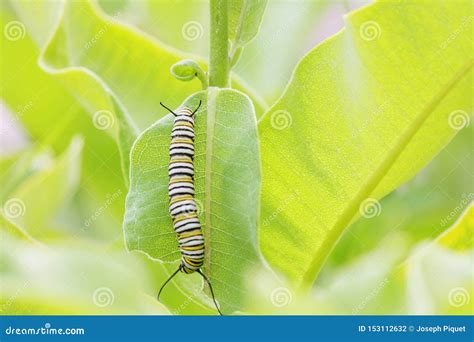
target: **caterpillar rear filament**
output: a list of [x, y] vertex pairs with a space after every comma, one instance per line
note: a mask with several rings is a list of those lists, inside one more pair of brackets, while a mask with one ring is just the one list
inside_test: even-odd
[[219, 314], [222, 314], [216, 301], [212, 287], [208, 278], [202, 273], [201, 268], [204, 262], [205, 250], [204, 238], [202, 232], [201, 225], [198, 216], [198, 210], [194, 196], [195, 192], [194, 185], [194, 165], [193, 161], [194, 155], [194, 115], [201, 106], [201, 100], [198, 106], [194, 111], [186, 107], [182, 108], [176, 113], [161, 103], [160, 104], [175, 116], [174, 122], [171, 134], [171, 142], [169, 150], [170, 159], [168, 172], [169, 174], [169, 183], [168, 190], [170, 203], [169, 206], [169, 212], [173, 221], [173, 225], [177, 238], [181, 255], [181, 263], [178, 268], [165, 282], [160, 289], [158, 295], [158, 301], [162, 291], [165, 286], [179, 271], [188, 274], [196, 272], [201, 275], [208, 285], [212, 296], [213, 301]]

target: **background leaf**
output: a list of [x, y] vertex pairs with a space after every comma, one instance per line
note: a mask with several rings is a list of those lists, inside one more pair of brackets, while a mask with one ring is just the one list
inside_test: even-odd
[[[471, 79], [472, 54], [468, 29], [460, 30], [455, 39], [449, 40], [450, 35], [465, 22], [468, 5], [427, 4], [414, 2], [409, 4], [377, 3], [355, 12], [348, 17], [345, 30], [328, 40], [310, 53], [301, 61], [284, 95], [259, 123], [262, 151], [263, 187], [260, 245], [268, 261], [291, 279], [294, 284], [307, 287], [312, 284], [323, 262], [344, 229], [370, 200], [382, 197], [410, 178], [432, 158], [458, 132], [448, 119], [451, 112], [460, 113], [467, 121], [471, 106], [468, 86]], [[402, 8], [407, 17], [403, 22], [394, 19]], [[444, 17], [446, 24], [440, 27], [437, 18]]]
[[[85, 217], [91, 216], [94, 212], [105, 200], [108, 194], [112, 194], [120, 191], [125, 195], [123, 177], [120, 171], [120, 160], [118, 151], [112, 138], [103, 131], [96, 128], [91, 117], [68, 91], [53, 77], [45, 72], [39, 67], [37, 62], [40, 52], [30, 36], [28, 24], [25, 20], [26, 29], [24, 38], [16, 41], [8, 40], [5, 35], [1, 35], [3, 49], [0, 64], [2, 75], [2, 100], [28, 132], [28, 136], [34, 146], [51, 148], [53, 154], [61, 154], [68, 146], [74, 136], [80, 134], [84, 139], [83, 160], [81, 172], [80, 197], [91, 203], [91, 209], [83, 212]], [[2, 10], [0, 14], [2, 28], [12, 21], [19, 20], [7, 6], [7, 2], [2, 2]], [[123, 214], [123, 199], [113, 202], [103, 218]], [[101, 226], [115, 235], [118, 227], [109, 224]], [[62, 3], [54, 2], [56, 7]]]
[[471, 181], [472, 177], [470, 167], [474, 162], [474, 152], [471, 145], [472, 137], [474, 133], [474, 125], [469, 125], [460, 131], [446, 147], [420, 172], [413, 179], [385, 197], [380, 201], [381, 209], [378, 215], [371, 217], [362, 217], [345, 230], [325, 264], [318, 278], [324, 277], [326, 272], [331, 272], [331, 268], [337, 268], [356, 257], [376, 248], [383, 240], [403, 233], [409, 245], [413, 246], [421, 241], [434, 239], [453, 224], [459, 215], [474, 197], [474, 185]]
[[470, 205], [463, 214], [453, 226], [448, 230], [439, 236], [436, 241], [439, 245], [443, 246], [452, 250], [461, 251], [465, 251], [474, 248], [474, 235], [473, 237], [474, 229], [474, 203], [471, 201]]
[[400, 267], [392, 271], [388, 278], [391, 285], [384, 290], [377, 299], [379, 301], [393, 295], [393, 288], [399, 288], [398, 292], [406, 296], [404, 301], [395, 301], [386, 309], [393, 312], [402, 309], [411, 314], [427, 314], [440, 313], [449, 315], [458, 314], [472, 314], [471, 298], [474, 294], [474, 289], [472, 281], [474, 274], [472, 266], [472, 259], [474, 255], [474, 250], [472, 244], [472, 235], [474, 231], [474, 225], [472, 225], [473, 214], [472, 205], [460, 214], [458, 220], [445, 232], [430, 242], [424, 241], [414, 248], [411, 254]]
[[30, 234], [35, 235], [41, 234], [44, 227], [50, 224], [58, 209], [70, 200], [76, 191], [80, 181], [81, 155], [83, 142], [81, 138], [73, 139], [67, 151], [55, 161], [53, 161], [41, 171], [27, 178], [7, 196], [3, 205], [4, 214], [14, 222], [27, 230]]
[[230, 56], [233, 57], [236, 51], [252, 40], [257, 34], [265, 9], [267, 2], [266, 0], [233, 0], [235, 1], [230, 1], [228, 11], [229, 11], [228, 20], [228, 34], [230, 42]]
[[[336, 33], [342, 26], [342, 18], [343, 10], [341, 4], [327, 0], [317, 1], [268, 1], [257, 36], [247, 44], [233, 70], [237, 74], [258, 91], [268, 104], [272, 104], [280, 97], [286, 86], [298, 61], [318, 43]], [[361, 0], [357, 0], [358, 4], [362, 5]], [[338, 14], [337, 10], [338, 6], [341, 10]]]
[[[255, 99], [255, 92], [268, 103], [273, 103], [281, 94], [298, 60], [303, 56], [317, 43], [339, 30], [342, 24], [343, 4], [327, 0], [317, 1], [271, 1], [267, 4], [258, 35], [246, 46], [234, 68], [235, 74], [245, 81], [246, 89], [237, 89], [248, 94], [249, 86], [253, 89], [251, 98]], [[120, 9], [116, 8], [117, 1], [103, 0], [100, 3], [105, 12], [112, 15], [117, 14], [116, 19], [129, 24], [154, 37], [165, 44], [186, 52], [208, 57], [209, 51], [209, 1], [199, 0], [176, 1], [172, 0], [143, 0], [139, 1], [129, 0], [121, 1]], [[371, 0], [356, 0], [353, 4], [359, 6]], [[258, 102], [256, 105], [257, 116], [261, 115]], [[340, 13], [334, 12], [334, 7], [341, 9]], [[330, 12], [329, 7], [333, 7]], [[328, 31], [327, 26], [331, 27]]]
[[179, 97], [193, 92], [199, 89], [199, 82], [181, 82], [173, 78], [169, 71], [170, 66], [179, 61], [183, 57], [177, 54], [108, 17], [104, 16], [91, 2], [85, 1], [65, 3], [60, 24], [56, 29], [50, 44], [46, 50], [44, 56], [50, 67], [61, 68], [77, 66], [83, 67], [89, 70], [100, 78], [120, 100], [139, 127], [143, 129], [156, 120], [159, 114], [157, 104], [161, 101], [172, 104], [177, 104]]
[[59, 314], [65, 315], [80, 312], [84, 314], [169, 314], [168, 310], [159, 303], [144, 296], [139, 289], [149, 286], [149, 280], [142, 265], [137, 258], [132, 258], [123, 252], [104, 252], [89, 243], [78, 241], [71, 243], [66, 247], [53, 244], [47, 247], [29, 242], [16, 240], [2, 230], [0, 255], [2, 276], [2, 290], [0, 294], [0, 309], [3, 314], [34, 314], [38, 315]]
[[[324, 315], [348, 314], [353, 315], [404, 315], [441, 313], [449, 315], [472, 314], [470, 302], [474, 292], [471, 281], [473, 274], [470, 259], [473, 255], [472, 244], [467, 248], [458, 249], [459, 243], [465, 243], [466, 234], [471, 236], [474, 226], [470, 222], [473, 212], [471, 208], [460, 214], [456, 223], [444, 233], [430, 241], [426, 240], [409, 249], [408, 234], [400, 231], [386, 237], [372, 250], [352, 258], [342, 266], [333, 268], [322, 278], [318, 278], [317, 284], [309, 294], [294, 292], [280, 284], [276, 284], [267, 276], [258, 273], [252, 278], [254, 289], [249, 299], [251, 311], [262, 314], [274, 313], [289, 315], [299, 314]], [[445, 236], [451, 236], [456, 243], [446, 244]], [[279, 293], [279, 298], [272, 294]]]
[[[200, 217], [206, 243], [206, 258], [203, 270], [210, 278], [222, 310], [227, 313], [241, 309], [244, 293], [244, 277], [251, 267], [259, 266], [259, 258], [256, 251], [256, 225], [259, 205], [258, 194], [260, 179], [255, 113], [252, 104], [246, 96], [233, 90], [220, 90], [210, 87], [207, 95], [199, 93], [186, 100], [183, 105], [195, 109], [199, 100], [203, 101], [201, 108], [196, 114], [195, 180], [196, 186], [196, 199], [201, 208]], [[125, 239], [130, 250], [139, 250], [162, 262], [173, 262], [172, 268], [176, 269], [180, 256], [168, 209], [168, 170], [170, 134], [174, 117], [170, 114], [152, 126], [142, 134], [134, 145], [131, 156], [131, 186], [127, 199], [124, 223]], [[199, 277], [195, 276], [193, 281], [199, 281]], [[180, 275], [180, 279], [188, 276]]]

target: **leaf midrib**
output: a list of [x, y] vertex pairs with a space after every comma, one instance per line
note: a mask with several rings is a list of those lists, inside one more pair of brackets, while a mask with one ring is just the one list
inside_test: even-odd
[[[437, 95], [432, 98], [423, 111], [420, 112], [412, 123], [400, 137], [398, 141], [392, 149], [360, 190], [348, 204], [341, 214], [326, 238], [327, 243], [323, 244], [330, 252], [341, 233], [357, 213], [360, 203], [369, 196], [383, 179], [389, 170], [430, 115], [437, 107], [455, 85], [466, 75], [474, 64], [474, 60], [470, 59], [440, 91]], [[318, 253], [312, 260], [308, 269], [302, 278], [300, 285], [301, 289], [306, 290], [311, 287], [316, 277], [318, 272], [325, 260], [325, 257], [321, 258], [321, 254], [326, 256], [330, 253]]]
[[246, 13], [247, 12], [248, 0], [244, 0], [241, 9], [239, 18], [239, 22], [237, 27], [235, 39], [233, 43], [232, 44], [232, 49], [229, 56], [233, 57], [236, 51], [240, 46], [240, 41], [242, 33], [242, 29], [244, 24]]
[[214, 87], [209, 87], [208, 90], [207, 104], [206, 127], [205, 177], [205, 184], [204, 195], [205, 201], [204, 205], [205, 219], [205, 223], [204, 238], [206, 255], [204, 263], [207, 275], [210, 279], [211, 273], [211, 265], [210, 261], [211, 259], [211, 246], [210, 242], [211, 236], [211, 191], [212, 185], [211, 181], [212, 167], [213, 144], [216, 109], [216, 100], [218, 89]]

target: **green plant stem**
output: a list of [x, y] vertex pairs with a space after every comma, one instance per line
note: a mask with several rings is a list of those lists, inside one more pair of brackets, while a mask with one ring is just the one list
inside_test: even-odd
[[229, 81], [229, 68], [228, 45], [228, 19], [227, 0], [211, 0], [210, 3], [210, 54], [209, 77], [209, 85], [222, 88], [228, 87]]
[[200, 70], [196, 72], [196, 77], [201, 81], [202, 87], [203, 89], [207, 89], [208, 85], [208, 81], [205, 73]]

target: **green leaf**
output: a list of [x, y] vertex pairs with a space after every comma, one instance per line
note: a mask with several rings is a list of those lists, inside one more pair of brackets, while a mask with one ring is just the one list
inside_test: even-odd
[[[196, 138], [195, 147], [195, 177], [196, 199], [201, 209], [200, 218], [206, 243], [206, 257], [203, 270], [212, 282], [216, 296], [223, 311], [228, 313], [240, 309], [245, 295], [244, 275], [251, 267], [259, 265], [256, 242], [256, 227], [259, 208], [258, 194], [260, 183], [260, 168], [255, 115], [253, 106], [248, 97], [234, 90], [210, 87], [208, 93], [200, 92], [186, 100], [182, 105], [195, 109], [199, 100], [203, 101], [201, 108], [196, 114], [195, 121]], [[125, 240], [129, 249], [142, 251], [154, 259], [167, 263], [173, 263], [169, 268], [175, 270], [179, 263], [180, 255], [168, 210], [168, 171], [170, 134], [174, 117], [170, 114], [159, 121], [148, 129], [137, 139], [131, 154], [131, 170], [130, 189], [127, 197], [124, 224]], [[175, 281], [185, 287], [183, 278], [191, 276], [179, 275]], [[202, 282], [198, 277], [194, 277], [194, 281]]]
[[206, 89], [208, 85], [207, 76], [198, 64], [193, 60], [187, 59], [179, 62], [171, 66], [170, 71], [173, 76], [177, 79], [183, 81], [190, 81], [197, 77], [201, 82], [203, 89]]
[[[472, 222], [473, 213], [472, 206], [459, 216], [457, 223], [437, 238], [417, 244], [414, 248], [407, 249], [410, 242], [407, 234], [396, 229], [391, 235], [387, 236], [372, 250], [352, 259], [341, 267], [331, 269], [322, 274], [310, 295], [294, 292], [280, 285], [272, 284], [271, 280], [258, 274], [253, 276], [254, 288], [251, 304], [252, 313], [269, 314], [275, 313], [275, 304], [277, 292], [281, 298], [278, 314], [349, 315], [376, 315], [437, 314], [471, 314], [470, 298], [474, 295], [472, 261], [473, 251], [472, 244], [467, 248], [459, 248], [459, 243], [469, 241], [474, 229]], [[268, 293], [276, 293], [270, 297], [274, 300], [268, 301]], [[446, 236], [452, 237], [447, 244]]]
[[315, 43], [335, 30], [333, 26], [328, 33], [327, 20], [328, 15], [333, 23], [334, 12], [329, 10], [336, 4], [331, 0], [320, 0], [316, 1], [270, 1], [266, 7], [264, 16], [257, 35], [245, 48], [233, 69], [233, 71], [253, 86], [267, 102], [273, 104], [279, 98], [292, 74], [296, 64], [309, 50]]
[[[44, 58], [47, 62], [49, 67], [61, 69], [78, 66], [85, 68], [103, 81], [131, 115], [138, 126], [143, 128], [147, 127], [159, 117], [157, 111], [160, 101], [173, 105], [178, 103], [177, 94], [185, 95], [199, 90], [199, 84], [194, 82], [184, 83], [177, 80], [170, 74], [169, 67], [183, 58], [183, 56], [160, 45], [128, 27], [101, 13], [94, 2], [86, 1], [65, 2], [60, 23], [54, 31], [54, 35], [44, 53]], [[83, 91], [79, 83], [76, 88]]]
[[448, 145], [414, 178], [381, 200], [380, 204], [383, 209], [379, 216], [369, 217], [358, 220], [345, 231], [328, 258], [321, 272], [321, 276], [332, 268], [349, 261], [357, 255], [376, 248], [382, 240], [395, 233], [403, 232], [407, 234], [410, 246], [427, 239], [432, 239], [456, 221], [457, 217], [474, 197], [474, 186], [470, 165], [474, 165], [474, 153], [471, 146], [472, 137], [474, 133], [474, 125], [470, 125], [460, 131]]
[[[467, 120], [471, 106], [470, 94], [472, 55], [470, 31], [467, 26], [469, 7], [467, 3], [446, 4], [414, 2], [396, 4], [379, 2], [351, 14], [347, 17], [345, 29], [313, 50], [301, 60], [285, 93], [259, 124], [262, 159], [262, 209], [260, 231], [260, 246], [269, 263], [282, 272], [297, 286], [306, 288], [312, 285], [324, 261], [343, 231], [367, 206], [378, 209], [377, 199], [382, 197], [409, 179], [438, 153], [460, 128], [453, 125], [452, 116], [459, 114]], [[449, 38], [456, 31], [455, 39]]]
[[382, 292], [378, 301], [384, 301], [388, 297], [393, 298], [394, 293], [398, 294], [399, 299], [394, 301], [387, 308], [388, 313], [396, 310], [404, 310], [409, 314], [472, 314], [471, 298], [474, 294], [472, 260], [474, 253], [472, 242], [472, 235], [474, 231], [473, 218], [473, 207], [472, 205], [461, 214], [456, 222], [446, 231], [431, 242], [422, 242], [417, 246], [403, 264], [392, 272], [388, 280], [391, 285], [387, 290]]
[[181, 51], [187, 51], [202, 56], [207, 56], [209, 52], [209, 1], [193, 0], [180, 1], [172, 0], [143, 0], [139, 1], [131, 0], [124, 0], [125, 5], [120, 8], [115, 8], [106, 4], [106, 2], [111, 2], [117, 4], [116, 0], [100, 0], [99, 4], [106, 13], [110, 15], [114, 15], [120, 21], [135, 27], [160, 41], [167, 46], [171, 46]]
[[124, 176], [125, 184], [128, 185], [129, 173], [129, 154], [133, 143], [138, 135], [138, 130], [125, 109], [116, 97], [100, 79], [86, 69], [72, 67], [65, 69], [55, 69], [47, 66], [47, 61], [39, 60], [43, 67], [56, 77], [60, 81], [64, 84], [91, 115], [94, 127], [99, 130], [108, 132], [113, 138], [117, 144], [120, 155], [121, 167]]
[[[123, 177], [120, 171], [120, 159], [114, 142], [109, 135], [94, 127], [92, 119], [63, 86], [52, 76], [46, 73], [39, 67], [37, 62], [40, 52], [31, 39], [29, 23], [25, 19], [15, 16], [8, 10], [3, 8], [0, 12], [0, 26], [3, 27], [12, 21], [22, 21], [27, 28], [23, 39], [12, 41], [7, 39], [6, 35], [0, 35], [1, 45], [6, 48], [1, 50], [0, 66], [3, 80], [2, 87], [2, 99], [16, 117], [26, 129], [32, 141], [41, 147], [51, 147], [53, 154], [61, 154], [68, 146], [72, 138], [78, 134], [84, 137], [84, 143], [82, 173], [84, 180], [80, 186], [87, 199], [92, 199], [99, 207], [105, 201], [108, 194], [116, 193], [119, 188], [125, 194], [123, 187]], [[110, 211], [117, 217], [123, 217], [123, 199], [111, 204]], [[96, 208], [91, 211], [87, 216], [92, 215]], [[32, 5], [29, 1], [23, 5]], [[113, 234], [117, 235], [115, 226]], [[62, 5], [58, 1], [55, 6]]]
[[195, 78], [199, 72], [200, 73], [203, 74], [202, 70], [196, 62], [190, 59], [186, 60], [180, 61], [172, 66], [170, 70], [173, 76], [179, 80], [184, 81], [189, 81]]
[[41, 171], [37, 172], [24, 180], [8, 197], [3, 203], [3, 211], [4, 215], [33, 235], [38, 235], [42, 233], [42, 229], [48, 224], [62, 205], [69, 200], [78, 188], [80, 177], [81, 161], [81, 157], [83, 142], [82, 138], [74, 138], [67, 151], [60, 157], [56, 160], [52, 162]]
[[248, 43], [257, 35], [264, 11], [267, 4], [267, 0], [235, 0], [229, 2], [228, 14], [228, 35], [231, 45], [230, 58], [232, 59], [237, 50], [242, 48]]
[[[99, 2], [104, 11], [117, 20], [145, 32], [148, 39], [156, 40], [181, 51], [191, 52], [201, 56], [207, 56], [209, 49], [209, 4], [199, 0], [190, 0], [183, 2], [177, 2], [173, 0], [164, 0], [160, 1], [148, 0], [137, 1], [131, 0], [124, 0], [126, 4], [119, 9], [108, 4], [109, 0], [103, 0]], [[269, 108], [264, 100], [244, 81], [238, 75], [232, 74], [232, 87], [248, 95], [253, 101], [258, 118]], [[190, 54], [179, 54], [179, 59], [190, 58], [198, 62], [206, 72], [207, 61]], [[172, 50], [173, 54], [178, 54], [177, 50]], [[191, 93], [185, 93], [183, 98]], [[180, 103], [170, 103], [174, 106]], [[113, 0], [114, 5], [118, 4]]]

